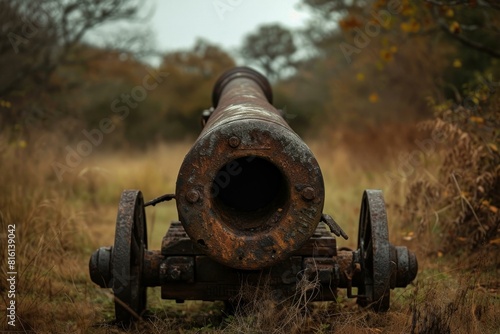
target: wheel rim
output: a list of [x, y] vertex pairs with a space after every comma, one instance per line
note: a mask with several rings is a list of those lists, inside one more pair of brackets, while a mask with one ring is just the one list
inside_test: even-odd
[[358, 236], [358, 245], [361, 255], [361, 265], [362, 283], [358, 288], [358, 294], [365, 297], [358, 297], [357, 303], [363, 306], [370, 306], [376, 311], [385, 311], [389, 308], [390, 302], [390, 282], [391, 274], [390, 251], [390, 246], [388, 238], [388, 231], [387, 216], [383, 196], [381, 190], [366, 190], [363, 195], [361, 206], [360, 218]]
[[115, 312], [116, 320], [120, 322], [127, 322], [135, 319], [141, 316], [146, 307], [146, 287], [142, 285], [142, 272], [144, 251], [147, 249], [147, 233], [143, 197], [141, 192], [137, 190], [126, 190], [122, 192], [117, 217], [114, 247], [112, 253], [112, 268], [113, 281], [112, 285], [115, 299]]

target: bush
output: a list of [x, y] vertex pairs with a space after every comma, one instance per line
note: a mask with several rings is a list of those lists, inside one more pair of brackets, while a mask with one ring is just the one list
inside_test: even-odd
[[460, 104], [450, 108], [436, 107], [436, 120], [424, 122], [422, 127], [440, 135], [434, 137], [442, 138], [444, 145], [440, 150], [443, 159], [437, 180], [421, 179], [413, 183], [406, 201], [406, 207], [411, 216], [411, 221], [419, 221], [419, 231], [421, 235], [428, 231], [433, 233], [424, 236], [431, 239], [437, 230], [438, 240], [442, 251], [454, 251], [462, 249], [473, 251], [486, 246], [496, 247], [499, 243], [500, 213], [500, 157], [498, 149], [500, 145], [500, 94], [491, 83], [483, 82], [468, 92], [468, 97]]

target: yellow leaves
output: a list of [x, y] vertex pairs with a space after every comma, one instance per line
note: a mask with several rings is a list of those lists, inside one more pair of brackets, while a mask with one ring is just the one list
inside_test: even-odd
[[11, 108], [12, 104], [8, 101], [7, 101], [0, 99], [0, 107], [9, 108]]
[[454, 16], [454, 12], [453, 9], [450, 8], [446, 10], [445, 15], [450, 18]]
[[377, 103], [379, 99], [379, 97], [377, 93], [371, 93], [369, 97], [369, 101], [372, 103]]
[[19, 140], [17, 143], [19, 148], [22, 148], [23, 149], [27, 147], [27, 142], [24, 140]]
[[459, 34], [461, 31], [461, 29], [460, 25], [457, 21], [453, 21], [449, 27], [450, 32], [454, 34]]
[[453, 62], [453, 67], [457, 68], [461, 68], [462, 67], [462, 63], [461, 63], [460, 59], [455, 59]]
[[415, 19], [411, 18], [408, 22], [402, 22], [400, 25], [400, 27], [403, 32], [410, 33], [415, 33], [419, 31], [421, 27], [419, 21], [418, 23]]
[[357, 81], [363, 82], [365, 79], [365, 75], [362, 73], [357, 73], [356, 76]]

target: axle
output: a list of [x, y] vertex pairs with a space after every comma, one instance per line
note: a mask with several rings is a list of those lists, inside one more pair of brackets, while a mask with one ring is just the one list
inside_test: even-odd
[[[257, 270], [239, 270], [222, 265], [208, 257], [196, 249], [183, 231], [179, 222], [173, 222], [164, 239], [161, 251], [148, 251], [144, 253], [141, 277], [143, 284], [150, 287], [162, 286], [162, 298], [180, 300], [230, 300], [237, 295], [242, 283], [257, 284], [265, 278], [277, 295], [285, 297], [293, 294], [297, 282], [303, 278], [317, 283], [313, 300], [335, 300], [337, 289], [347, 289], [348, 297], [364, 298], [362, 295], [352, 295], [352, 288], [363, 288], [365, 283], [362, 268], [363, 264], [360, 257], [360, 250], [352, 251], [338, 251], [333, 246], [336, 240], [327, 234], [324, 226], [319, 226], [316, 235], [304, 247], [279, 264], [263, 271]], [[415, 256], [404, 247], [390, 246], [391, 252], [390, 262], [392, 265], [391, 276], [386, 288], [405, 287], [416, 277], [417, 265]], [[118, 271], [110, 262], [112, 247], [102, 247], [91, 259], [91, 279], [103, 288], [109, 287], [113, 273]], [[311, 250], [315, 249], [316, 254], [312, 257]], [[323, 248], [321, 244], [329, 246]]]

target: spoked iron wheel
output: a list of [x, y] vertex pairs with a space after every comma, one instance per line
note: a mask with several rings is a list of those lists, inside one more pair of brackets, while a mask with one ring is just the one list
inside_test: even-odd
[[118, 210], [114, 245], [111, 256], [112, 275], [113, 277], [112, 284], [115, 300], [115, 314], [117, 322], [129, 322], [140, 317], [146, 308], [146, 288], [142, 283], [142, 272], [144, 253], [147, 248], [147, 230], [145, 217], [144, 204], [142, 193], [137, 190], [126, 190], [122, 192]]
[[360, 249], [362, 282], [358, 288], [358, 294], [357, 303], [362, 306], [370, 306], [376, 311], [387, 311], [390, 304], [390, 290], [391, 268], [390, 246], [388, 238], [388, 225], [384, 199], [380, 190], [365, 190], [362, 200], [358, 236], [358, 249]]

